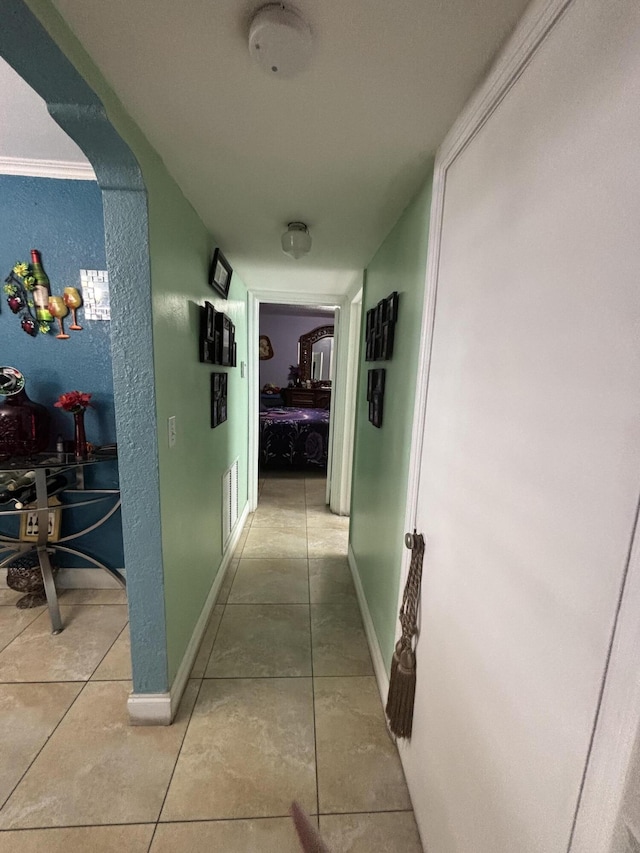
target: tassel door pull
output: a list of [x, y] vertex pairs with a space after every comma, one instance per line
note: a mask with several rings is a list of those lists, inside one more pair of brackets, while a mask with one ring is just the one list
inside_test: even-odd
[[423, 536], [415, 531], [405, 535], [405, 545], [412, 553], [410, 568], [404, 591], [402, 604], [399, 615], [402, 633], [396, 645], [391, 666], [390, 683], [386, 709], [390, 729], [396, 737], [411, 738], [416, 681], [416, 667], [415, 640], [418, 632], [417, 621], [425, 544]]

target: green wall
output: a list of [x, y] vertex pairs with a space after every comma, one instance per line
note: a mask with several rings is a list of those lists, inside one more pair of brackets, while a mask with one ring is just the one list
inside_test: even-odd
[[[210, 429], [209, 380], [213, 367], [198, 363], [198, 306], [207, 298], [230, 315], [235, 323], [239, 362], [246, 359], [246, 287], [234, 274], [229, 301], [217, 301], [207, 283], [208, 267], [215, 241], [167, 171], [161, 159], [127, 113], [85, 51], [48, 0], [28, 0], [29, 7], [102, 102], [113, 127], [132, 151], [142, 171], [147, 197], [151, 304], [144, 318], [132, 312], [129, 322], [144, 325], [152, 318], [153, 356], [156, 414], [134, 437], [141, 455], [154, 452], [159, 480], [160, 530], [153, 518], [133, 516], [133, 533], [161, 555], [164, 602], [143, 612], [136, 621], [136, 609], [143, 610], [144, 589], [132, 587], [130, 599], [134, 692], [160, 692], [170, 687], [221, 562], [221, 476], [235, 458], [240, 458], [239, 504], [242, 509], [247, 498], [248, 408], [246, 379], [240, 379], [240, 369], [217, 368], [229, 372], [229, 420], [214, 430]], [[120, 423], [126, 422], [127, 407], [134, 409], [122, 377], [113, 376], [117, 415], [120, 396]], [[143, 649], [145, 638], [157, 646], [158, 626], [166, 622], [166, 649], [153, 648], [151, 655]], [[176, 415], [177, 441], [175, 448], [168, 448], [167, 418]], [[134, 227], [124, 211], [121, 229]], [[148, 582], [146, 591], [150, 598], [159, 592]], [[137, 567], [126, 566], [131, 578]], [[113, 348], [119, 347], [114, 327]], [[136, 666], [136, 657], [145, 665]], [[126, 513], [123, 502], [123, 528]], [[137, 378], [132, 370], [131, 383]]]
[[[367, 268], [363, 299], [363, 339], [361, 343], [357, 403], [351, 514], [350, 542], [380, 647], [389, 671], [396, 629], [398, 591], [403, 545], [410, 448], [426, 269], [432, 180], [431, 174], [381, 246]], [[394, 290], [399, 292], [399, 312], [392, 360], [370, 364], [364, 360], [364, 319], [366, 312]], [[380, 430], [369, 423], [366, 395], [368, 369], [386, 368], [383, 424]]]

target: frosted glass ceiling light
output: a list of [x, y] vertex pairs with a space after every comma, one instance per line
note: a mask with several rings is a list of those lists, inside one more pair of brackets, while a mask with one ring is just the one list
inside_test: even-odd
[[312, 244], [312, 240], [307, 227], [303, 222], [292, 222], [288, 224], [287, 231], [282, 235], [281, 242], [283, 251], [296, 259], [301, 257], [309, 252]]

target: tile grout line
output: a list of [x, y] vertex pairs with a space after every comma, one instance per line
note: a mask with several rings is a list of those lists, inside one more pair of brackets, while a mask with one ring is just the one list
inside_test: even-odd
[[[43, 606], [44, 608], [40, 613], [36, 613], [32, 619], [20, 630], [18, 634], [8, 641], [5, 645], [0, 648], [0, 654], [4, 653], [14, 641], [18, 639], [42, 614], [47, 612], [46, 606]], [[34, 610], [37, 608], [33, 608]]]
[[[0, 805], [0, 815], [23, 780], [64, 720], [80, 697], [83, 693], [90, 681], [86, 680], [78, 693], [68, 707], [36, 753], [8, 795]], [[80, 683], [78, 682], [44, 682], [49, 684], [62, 683]], [[30, 683], [28, 682], [14, 682], [17, 683]], [[50, 827], [41, 827], [44, 828], [52, 828]]]
[[[175, 772], [187, 735], [202, 687], [203, 679], [192, 679], [199, 681], [197, 690], [185, 729], [168, 782], [151, 836], [147, 850], [148, 853], [151, 849], [160, 820], [161, 816]], [[187, 679], [187, 687], [188, 685], [190, 679]]]
[[[107, 656], [113, 648], [120, 637], [129, 626], [129, 621], [127, 617], [127, 620], [121, 631], [118, 634], [96, 666], [91, 673], [87, 679], [87, 682], [92, 681], [91, 680]], [[115, 680], [130, 680], [128, 679], [104, 679], [108, 681]], [[98, 680], [102, 682], [102, 679]], [[131, 678], [132, 681], [132, 675]]]

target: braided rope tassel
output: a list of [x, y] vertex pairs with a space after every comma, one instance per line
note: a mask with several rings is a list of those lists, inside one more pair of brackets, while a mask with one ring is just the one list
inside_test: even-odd
[[390, 729], [396, 737], [411, 738], [416, 681], [416, 661], [414, 640], [418, 631], [417, 622], [423, 561], [425, 545], [423, 536], [414, 531], [414, 535], [406, 534], [405, 543], [412, 551], [411, 563], [404, 591], [399, 617], [402, 630], [402, 634], [396, 645], [392, 661], [389, 690], [386, 707], [386, 711]]

